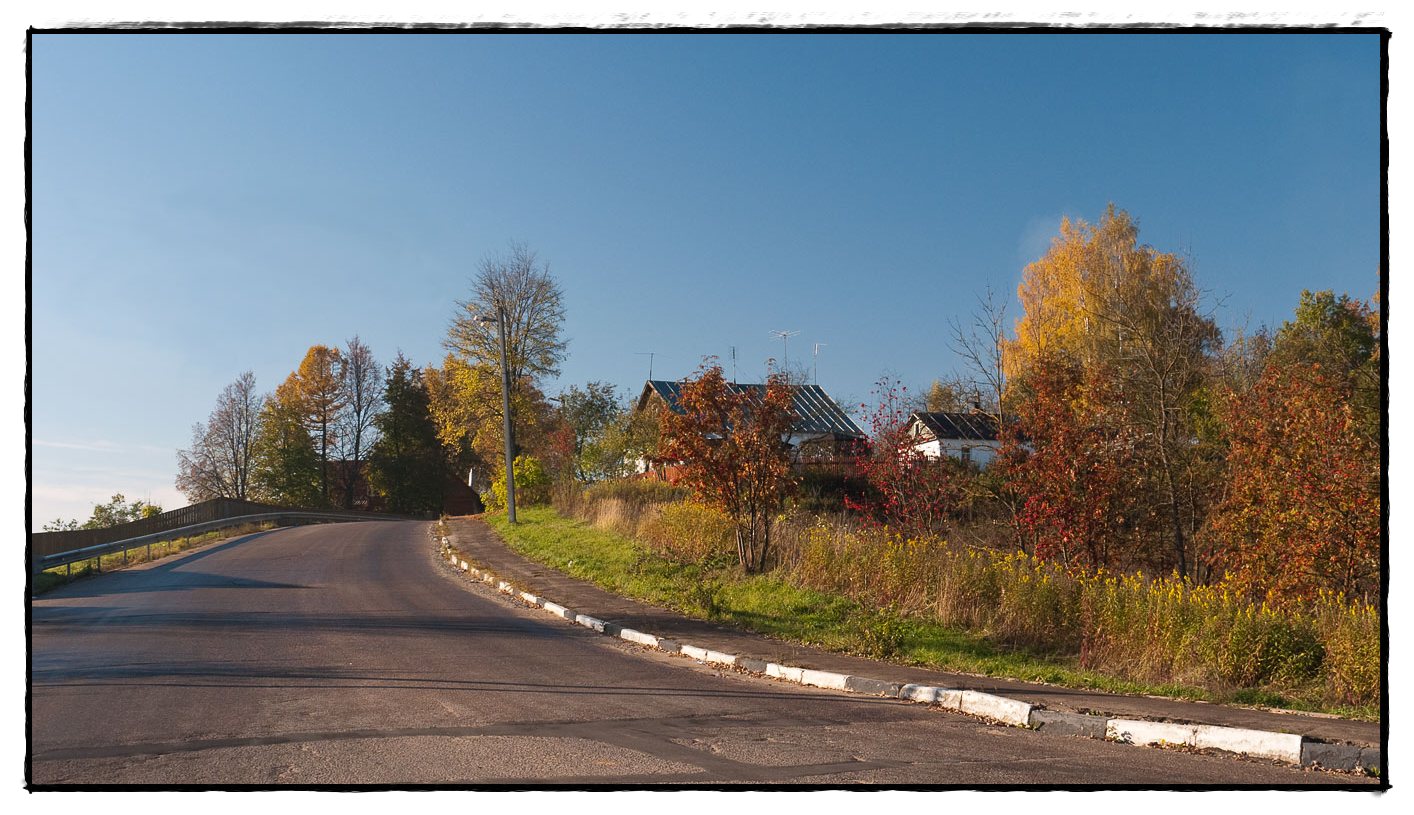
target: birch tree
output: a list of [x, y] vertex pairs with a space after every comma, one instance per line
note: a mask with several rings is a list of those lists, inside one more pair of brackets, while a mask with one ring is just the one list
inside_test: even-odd
[[444, 343], [446, 348], [470, 364], [482, 363], [500, 369], [500, 343], [497, 311], [505, 311], [507, 366], [514, 387], [524, 376], [535, 382], [547, 376], [557, 376], [568, 346], [561, 332], [565, 314], [562, 292], [546, 263], [524, 243], [512, 243], [506, 253], [490, 255], [483, 259], [472, 282], [471, 298], [457, 303], [458, 308]]

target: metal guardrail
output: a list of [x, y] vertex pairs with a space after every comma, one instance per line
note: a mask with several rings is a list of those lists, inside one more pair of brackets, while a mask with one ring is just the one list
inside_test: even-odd
[[38, 557], [90, 547], [105, 543], [144, 536], [153, 533], [178, 529], [204, 522], [260, 513], [308, 509], [301, 507], [280, 506], [235, 499], [212, 499], [138, 520], [105, 528], [32, 533], [30, 537], [31, 551]]
[[137, 521], [102, 529], [33, 533], [30, 537], [32, 567], [37, 571], [73, 563], [158, 542], [251, 523], [336, 522], [384, 520], [408, 520], [405, 516], [349, 511], [309, 510], [274, 506], [232, 499], [215, 499]]

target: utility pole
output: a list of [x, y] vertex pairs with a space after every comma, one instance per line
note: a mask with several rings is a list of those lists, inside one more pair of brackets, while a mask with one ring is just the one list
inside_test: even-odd
[[[498, 303], [496, 307], [499, 338], [503, 403], [503, 425], [507, 513], [509, 523], [513, 524], [517, 523], [515, 502], [513, 435], [510, 398], [510, 381], [507, 358], [506, 339], [505, 310]], [[484, 315], [478, 318], [478, 322], [491, 323], [491, 318]]]

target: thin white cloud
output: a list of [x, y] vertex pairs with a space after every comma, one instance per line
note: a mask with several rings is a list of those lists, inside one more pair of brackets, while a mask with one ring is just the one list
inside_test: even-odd
[[114, 443], [105, 441], [87, 442], [69, 442], [34, 439], [32, 442], [34, 446], [78, 450], [93, 452], [118, 452], [122, 449]]
[[121, 444], [105, 440], [72, 442], [68, 441], [55, 441], [35, 438], [32, 442], [34, 446], [90, 452], [118, 453], [131, 452], [171, 452], [171, 448], [141, 444]]
[[1054, 238], [1059, 235], [1060, 227], [1064, 213], [1052, 214], [1030, 218], [1023, 228], [1018, 241], [1017, 250], [1018, 258], [1024, 266], [1040, 259], [1049, 249]]

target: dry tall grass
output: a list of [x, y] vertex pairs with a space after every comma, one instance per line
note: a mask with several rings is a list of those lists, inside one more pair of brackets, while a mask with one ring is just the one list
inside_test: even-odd
[[[1197, 586], [1178, 578], [1148, 579], [1138, 575], [1071, 572], [1023, 553], [964, 547], [937, 540], [903, 538], [886, 530], [860, 529], [841, 518], [798, 513], [781, 516], [776, 529], [776, 573], [803, 587], [845, 596], [867, 606], [983, 633], [992, 640], [1036, 651], [1077, 657], [1081, 666], [1111, 675], [1150, 683], [1180, 683], [1225, 690], [1248, 689], [1322, 696], [1330, 704], [1369, 705], [1378, 703], [1380, 692], [1380, 623], [1376, 608], [1327, 594], [1311, 605], [1279, 608], [1253, 603], [1221, 586]], [[654, 482], [624, 482], [633, 486], [599, 486], [581, 495], [568, 510], [585, 521], [640, 541], [662, 556], [684, 563], [721, 563], [733, 550], [730, 522], [713, 509], [685, 500], [679, 491]]]

